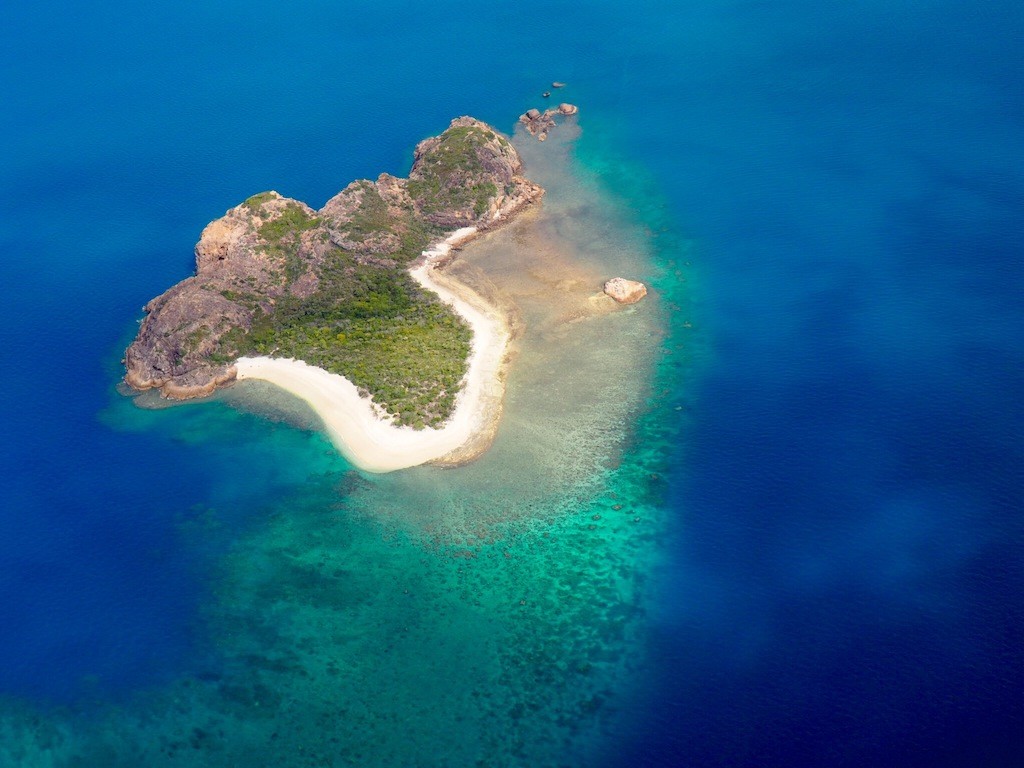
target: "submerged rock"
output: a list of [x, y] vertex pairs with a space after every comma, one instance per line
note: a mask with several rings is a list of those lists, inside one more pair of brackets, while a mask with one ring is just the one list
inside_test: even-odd
[[631, 304], [639, 301], [646, 296], [647, 292], [646, 286], [641, 282], [618, 277], [607, 280], [604, 286], [604, 293], [616, 301], [623, 304]]

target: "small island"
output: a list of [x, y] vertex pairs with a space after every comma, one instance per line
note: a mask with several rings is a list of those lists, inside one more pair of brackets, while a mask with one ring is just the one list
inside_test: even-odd
[[440, 135], [419, 143], [408, 179], [387, 175], [351, 183], [318, 211], [272, 191], [254, 195], [206, 227], [196, 247], [196, 274], [149, 302], [137, 336], [125, 353], [126, 383], [134, 390], [158, 389], [163, 397], [180, 400], [208, 396], [221, 387], [245, 378], [262, 378], [298, 395], [315, 409], [338, 447], [356, 465], [371, 471], [386, 471], [451, 456], [455, 461], [485, 448], [501, 407], [501, 370], [509, 335], [503, 316], [471, 290], [437, 272], [453, 249], [481, 232], [505, 223], [543, 195], [543, 189], [523, 177], [521, 160], [508, 138], [484, 122], [461, 116]]
[[[251, 197], [206, 227], [196, 247], [196, 273], [149, 302], [137, 336], [125, 353], [125, 383], [134, 391], [157, 390], [165, 399], [184, 400], [205, 397], [241, 379], [263, 379], [299, 397], [315, 410], [336, 447], [354, 464], [365, 471], [384, 472], [431, 462], [458, 464], [476, 457], [491, 444], [501, 412], [510, 329], [505, 312], [444, 271], [455, 250], [481, 233], [505, 224], [543, 196], [544, 190], [524, 177], [521, 159], [509, 139], [489, 125], [469, 117], [459, 117], [441, 135], [419, 142], [408, 179], [387, 175], [351, 183], [318, 210], [269, 190]], [[640, 299], [635, 283], [628, 299], [605, 288], [619, 302]]]

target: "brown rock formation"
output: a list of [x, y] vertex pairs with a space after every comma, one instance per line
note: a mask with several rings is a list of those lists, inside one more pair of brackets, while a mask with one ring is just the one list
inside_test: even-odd
[[623, 304], [631, 304], [639, 301], [646, 296], [647, 292], [646, 286], [643, 283], [618, 277], [606, 281], [603, 292], [616, 301]]
[[576, 115], [579, 111], [577, 106], [562, 102], [557, 109], [547, 109], [543, 113], [536, 109], [531, 109], [520, 116], [519, 122], [525, 126], [526, 130], [540, 141], [545, 141], [550, 130], [554, 128], [557, 124], [554, 118], [558, 116], [567, 116]]

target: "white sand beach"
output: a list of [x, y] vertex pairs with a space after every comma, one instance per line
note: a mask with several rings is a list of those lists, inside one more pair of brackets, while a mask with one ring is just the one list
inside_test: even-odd
[[261, 379], [280, 387], [307, 402], [321, 418], [333, 443], [350, 462], [364, 471], [381, 473], [414, 466], [456, 454], [462, 461], [486, 448], [500, 414], [503, 389], [502, 367], [509, 340], [509, 330], [502, 314], [470, 289], [437, 273], [437, 262], [448, 256], [452, 247], [462, 244], [478, 234], [474, 227], [457, 230], [441, 243], [424, 252], [425, 262], [411, 271], [412, 277], [425, 288], [437, 294], [470, 324], [473, 335], [468, 370], [451, 419], [440, 429], [415, 430], [410, 427], [397, 427], [383, 420], [371, 400], [360, 396], [355, 385], [345, 378], [297, 360], [264, 357], [240, 358], [236, 364], [238, 380]]

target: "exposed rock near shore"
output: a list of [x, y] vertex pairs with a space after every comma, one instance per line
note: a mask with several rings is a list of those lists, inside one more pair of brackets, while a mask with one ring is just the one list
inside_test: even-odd
[[642, 282], [630, 280], [621, 277], [617, 277], [607, 281], [604, 286], [604, 293], [616, 301], [622, 304], [631, 304], [639, 301], [646, 296], [647, 291], [646, 287]]
[[562, 103], [556, 108], [547, 109], [543, 112], [537, 109], [531, 109], [520, 116], [519, 122], [525, 126], [526, 130], [540, 141], [546, 141], [548, 132], [557, 125], [555, 118], [557, 116], [562, 117], [576, 115], [579, 111], [577, 106], [567, 103]]
[[354, 261], [360, 267], [404, 272], [428, 244], [462, 227], [475, 227], [481, 231], [504, 223], [543, 195], [543, 189], [523, 178], [520, 157], [507, 138], [488, 125], [469, 117], [460, 117], [442, 135], [426, 139], [415, 148], [415, 160], [408, 179], [383, 174], [375, 181], [354, 181], [318, 210], [270, 191], [253, 196], [205, 228], [196, 247], [196, 273], [149, 302], [137, 337], [125, 352], [126, 383], [138, 390], [157, 388], [165, 397], [182, 399], [205, 396], [234, 379], [239, 338], [251, 329], [255, 318], [271, 316], [281, 304], [316, 299], [324, 275]]

